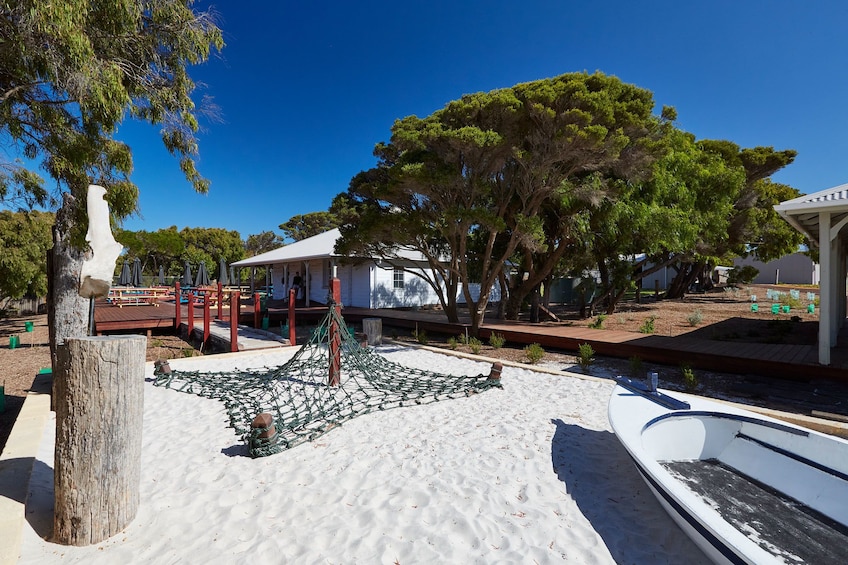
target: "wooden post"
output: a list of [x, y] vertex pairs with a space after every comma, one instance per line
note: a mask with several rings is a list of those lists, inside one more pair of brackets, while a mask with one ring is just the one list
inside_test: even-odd
[[208, 293], [204, 293], [204, 297], [203, 336], [203, 343], [206, 343], [210, 336], [210, 322], [211, 314], [210, 310], [211, 308], [210, 301], [211, 297], [211, 293], [207, 292]]
[[231, 352], [238, 352], [238, 324], [240, 313], [240, 293], [238, 290], [230, 293], [230, 330]]
[[217, 285], [217, 319], [222, 319], [222, 314], [223, 292], [223, 284], [219, 281]]
[[254, 298], [254, 328], [260, 328], [261, 310], [261, 300], [259, 292], [255, 292], [253, 296]]
[[295, 310], [296, 290], [292, 288], [289, 291], [288, 320], [290, 345], [296, 345], [295, 315]]
[[[329, 386], [339, 386], [340, 382], [341, 358], [340, 360], [341, 337], [341, 331], [346, 331], [346, 328], [340, 328], [336, 317], [331, 315], [328, 331], [329, 371], [329, 377], [328, 382]], [[333, 277], [330, 281], [330, 291], [333, 302], [332, 308], [337, 309], [341, 307], [340, 300], [340, 279]]]
[[69, 338], [57, 350], [57, 365], [54, 400], [56, 411], [54, 540], [58, 543], [80, 546], [98, 543], [122, 531], [136, 516], [139, 500], [146, 338], [142, 336], [114, 336]]
[[180, 284], [178, 281], [174, 283], [175, 285], [175, 328], [178, 336], [180, 332], [181, 320], [181, 291]]
[[363, 326], [363, 331], [366, 335], [367, 340], [367, 344], [371, 346], [382, 344], [382, 318], [365, 318], [362, 320]]
[[187, 337], [190, 342], [193, 336], [194, 324], [194, 305], [195, 297], [193, 292], [188, 293], [187, 312]]

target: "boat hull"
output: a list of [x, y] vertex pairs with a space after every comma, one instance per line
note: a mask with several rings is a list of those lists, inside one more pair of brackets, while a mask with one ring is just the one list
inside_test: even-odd
[[721, 403], [668, 391], [649, 392], [640, 384], [621, 378], [610, 399], [609, 414], [611, 425], [648, 486], [671, 517], [715, 563], [848, 562], [848, 451], [848, 442]]

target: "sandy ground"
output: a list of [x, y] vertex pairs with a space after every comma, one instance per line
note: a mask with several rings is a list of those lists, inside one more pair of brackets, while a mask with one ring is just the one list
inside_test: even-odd
[[[313, 441], [269, 457], [252, 460], [230, 427], [222, 402], [151, 385], [152, 367], [148, 367], [145, 397], [140, 510], [131, 524], [122, 532], [95, 546], [65, 548], [46, 541], [51, 531], [54, 426], [48, 424], [36, 462], [29, 497], [20, 563], [229, 563], [241, 561], [307, 563], [629, 563], [633, 564], [706, 563], [704, 556], [657, 504], [609, 426], [605, 407], [613, 387], [610, 382], [552, 375], [506, 366], [502, 376], [503, 388], [420, 406], [405, 407], [359, 416]], [[469, 375], [488, 372], [489, 364], [395, 346], [382, 346], [380, 352], [398, 363], [444, 372]], [[274, 366], [293, 352], [286, 350], [273, 353], [181, 359], [170, 363], [174, 369], [224, 370], [236, 366]]]

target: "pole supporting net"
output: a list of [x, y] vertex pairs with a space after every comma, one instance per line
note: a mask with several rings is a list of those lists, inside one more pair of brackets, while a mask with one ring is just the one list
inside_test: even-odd
[[[362, 347], [348, 331], [336, 304], [331, 304], [327, 314], [308, 340], [290, 360], [278, 367], [217, 372], [164, 370], [160, 365], [155, 372], [154, 384], [222, 401], [228, 413], [231, 425], [247, 446], [252, 457], [259, 457], [274, 454], [316, 438], [356, 416], [375, 411], [434, 402], [473, 394], [501, 386], [500, 379], [492, 375], [461, 376], [432, 372], [408, 367], [390, 361], [370, 348]], [[331, 386], [329, 376], [334, 371], [339, 381]], [[261, 413], [272, 417], [257, 418]]]

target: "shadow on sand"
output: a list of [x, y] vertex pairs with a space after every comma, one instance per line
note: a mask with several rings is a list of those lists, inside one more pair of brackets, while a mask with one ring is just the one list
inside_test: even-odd
[[701, 551], [671, 519], [656, 500], [640, 476], [625, 450], [612, 432], [590, 430], [555, 418], [552, 422], [556, 427], [551, 447], [552, 466], [554, 470], [581, 511], [601, 538], [617, 563], [637, 564], [684, 563], [692, 565], [710, 563]]

